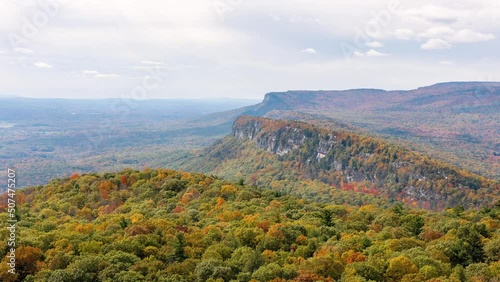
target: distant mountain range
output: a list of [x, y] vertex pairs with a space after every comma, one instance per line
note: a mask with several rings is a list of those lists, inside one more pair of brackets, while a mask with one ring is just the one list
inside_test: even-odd
[[388, 91], [376, 89], [358, 89], [339, 91], [293, 91], [268, 93], [262, 103], [223, 113], [212, 114], [208, 118], [204, 118], [203, 122], [215, 121], [228, 130], [233, 121], [240, 115], [260, 116], [304, 121], [334, 129], [341, 127], [373, 136], [386, 138], [392, 142], [420, 152], [482, 175], [500, 179], [500, 82], [448, 82], [406, 91]]

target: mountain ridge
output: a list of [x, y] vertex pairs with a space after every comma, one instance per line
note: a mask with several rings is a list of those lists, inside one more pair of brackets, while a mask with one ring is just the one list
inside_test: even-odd
[[394, 143], [485, 176], [500, 179], [500, 161], [498, 157], [500, 150], [500, 124], [500, 82], [445, 82], [410, 90], [355, 89], [330, 91], [326, 90], [313, 91], [301, 90], [267, 93], [263, 101], [259, 104], [219, 114], [213, 114], [204, 121], [224, 118], [226, 127], [239, 116], [244, 115], [269, 117], [272, 112], [272, 117], [280, 119], [285, 116], [290, 119], [310, 122], [311, 118], [303, 119], [300, 115], [313, 115], [327, 128], [331, 121], [346, 124], [374, 137], [382, 137]]
[[[469, 207], [479, 207], [493, 204], [500, 199], [499, 182], [474, 174], [420, 154], [391, 144], [383, 140], [365, 136], [347, 131], [334, 131], [297, 121], [274, 120], [260, 117], [242, 116], [234, 122], [232, 135], [203, 150], [199, 155], [189, 158], [180, 168], [195, 171], [205, 168], [204, 173], [222, 173], [223, 177], [237, 172], [250, 183], [290, 191], [300, 189], [283, 180], [296, 181], [308, 180], [321, 182], [334, 187], [326, 188], [324, 185], [321, 189], [352, 189], [385, 197], [392, 201], [397, 200], [423, 208], [440, 210], [458, 205]], [[244, 140], [250, 140], [254, 145], [248, 143]]]

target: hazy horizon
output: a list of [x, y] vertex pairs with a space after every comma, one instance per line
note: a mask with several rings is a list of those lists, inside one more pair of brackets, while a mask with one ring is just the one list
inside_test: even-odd
[[[205, 100], [207, 101], [226, 100], [224, 99], [230, 100], [249, 101], [258, 102], [263, 100], [266, 94], [271, 93], [278, 93], [294, 91], [342, 91], [362, 89], [369, 89], [389, 91], [411, 91], [423, 87], [427, 87], [439, 84], [448, 83], [500, 83], [500, 81], [443, 81], [427, 85], [423, 85], [413, 88], [400, 89], [402, 88], [389, 89], [377, 88], [371, 87], [336, 89], [292, 89], [276, 91], [269, 91], [262, 94], [261, 97], [250, 98], [240, 97], [227, 97], [222, 96], [220, 97], [216, 96], [210, 97], [190, 97], [186, 98], [180, 97], [146, 97], [137, 100], [143, 100], [147, 101], [154, 100], [174, 100], [197, 101]], [[0, 99], [13, 98], [38, 99], [47, 99], [78, 100], [111, 100], [121, 98], [120, 96], [112, 97], [82, 97], [78, 96], [48, 97], [38, 97], [18, 95], [0, 94]], [[118, 92], [123, 94], [124, 92]]]
[[[162, 97], [154, 97], [156, 98], [151, 98], [139, 99], [144, 101], [165, 100], [190, 101], [219, 101], [223, 100], [246, 101], [260, 101], [263, 99], [253, 98], [248, 98], [216, 97], [199, 97], [201, 98], [194, 97], [190, 98]], [[0, 94], [0, 99], [33, 99], [56, 100], [103, 100], [101, 101], [118, 99], [121, 97], [92, 97], [88, 98], [84, 97], [34, 97], [26, 96], [8, 95]]]

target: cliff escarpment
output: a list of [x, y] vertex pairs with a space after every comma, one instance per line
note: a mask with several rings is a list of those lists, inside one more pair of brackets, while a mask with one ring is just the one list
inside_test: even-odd
[[238, 139], [251, 140], [259, 148], [279, 157], [280, 161], [290, 164], [290, 168], [298, 172], [303, 178], [319, 180], [342, 189], [350, 189], [382, 195], [395, 200], [400, 200], [416, 206], [433, 209], [439, 209], [459, 205], [477, 207], [494, 203], [499, 197], [499, 186], [498, 182], [476, 175], [411, 151], [393, 145], [382, 140], [348, 132], [326, 130], [305, 123], [244, 116], [237, 119], [233, 126], [232, 135]]

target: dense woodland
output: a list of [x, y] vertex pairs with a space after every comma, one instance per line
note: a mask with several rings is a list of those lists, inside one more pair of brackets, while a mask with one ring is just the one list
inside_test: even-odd
[[[376, 200], [359, 205], [315, 203], [281, 192], [244, 185], [243, 181], [232, 183], [215, 177], [169, 170], [147, 170], [126, 170], [116, 173], [74, 175], [70, 178], [54, 180], [44, 186], [26, 188], [17, 192], [18, 212], [17, 276], [7, 274], [5, 259], [0, 266], [0, 281], [73, 281], [77, 282], [96, 281], [212, 281], [271, 281], [275, 282], [288, 281], [304, 282], [325, 281], [500, 281], [500, 204], [476, 210], [465, 210], [459, 206], [439, 212], [411, 209], [401, 203], [381, 208]], [[8, 221], [2, 205], [0, 215], [2, 224]], [[2, 240], [1, 256], [6, 257], [6, 243]], [[8, 230], [3, 225], [0, 231], [2, 238], [6, 238]]]

